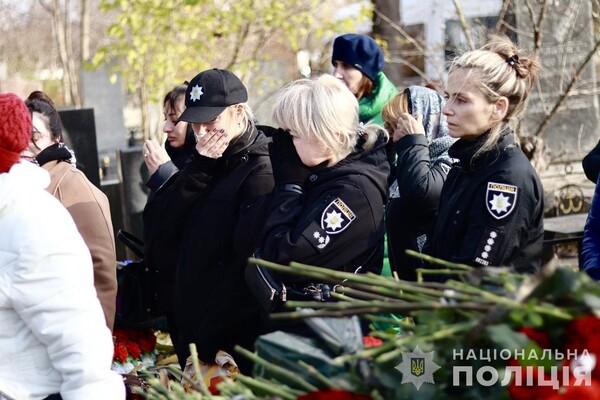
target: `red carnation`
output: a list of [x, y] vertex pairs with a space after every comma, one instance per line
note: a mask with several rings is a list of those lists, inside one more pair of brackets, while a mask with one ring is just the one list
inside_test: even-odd
[[128, 343], [127, 341], [127, 349], [132, 357], [135, 359], [137, 359], [141, 357], [141, 351], [140, 347], [137, 343], [129, 341]]
[[600, 355], [600, 342], [598, 339], [600, 336], [600, 319], [592, 315], [588, 315], [576, 319], [570, 322], [566, 327], [564, 332], [565, 342], [565, 350], [576, 350], [578, 354], [582, 354], [583, 350]]
[[156, 346], [156, 336], [153, 334], [149, 334], [151, 335], [147, 335], [139, 340], [139, 345], [142, 351], [146, 353], [151, 353], [154, 349]]
[[127, 348], [125, 344], [121, 342], [117, 342], [114, 348], [114, 352], [113, 361], [117, 361], [121, 363], [125, 363], [129, 355]]
[[383, 343], [384, 342], [380, 339], [375, 337], [370, 336], [366, 336], [364, 337], [363, 338], [363, 343], [365, 347], [378, 347], [382, 345]]

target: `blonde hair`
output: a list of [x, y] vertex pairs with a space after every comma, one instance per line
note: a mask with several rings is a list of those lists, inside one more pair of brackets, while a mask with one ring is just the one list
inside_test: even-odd
[[459, 69], [468, 69], [478, 74], [470, 80], [481, 90], [489, 103], [496, 103], [500, 97], [506, 97], [508, 101], [507, 112], [503, 120], [493, 127], [488, 137], [476, 154], [480, 154], [494, 147], [497, 143], [504, 124], [509, 122], [513, 119], [521, 116], [524, 110], [527, 98], [541, 66], [537, 58], [529, 57], [524, 51], [519, 49], [507, 36], [493, 35], [487, 44], [480, 49], [468, 52], [456, 58], [451, 64], [448, 75]]
[[249, 126], [254, 120], [254, 114], [250, 106], [246, 103], [240, 103], [228, 106], [223, 112], [228, 112], [232, 117], [235, 113], [235, 109], [238, 105], [243, 107], [242, 122], [242, 128], [241, 133], [246, 132]]
[[384, 106], [381, 113], [383, 122], [385, 128], [389, 130], [390, 128], [394, 129], [402, 113], [409, 113], [409, 101], [407, 93], [404, 91], [393, 96]]
[[359, 135], [364, 139], [363, 149], [368, 150], [372, 148], [381, 130], [378, 126], [374, 125], [363, 126], [359, 124], [358, 113], [358, 101], [341, 80], [326, 74], [313, 79], [302, 79], [294, 81], [286, 86], [278, 93], [273, 114], [274, 121], [281, 128], [292, 132], [303, 139], [319, 141], [332, 150], [338, 160], [345, 158], [355, 148]]

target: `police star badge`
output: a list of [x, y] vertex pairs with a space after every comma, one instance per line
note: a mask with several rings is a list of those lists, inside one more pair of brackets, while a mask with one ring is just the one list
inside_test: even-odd
[[200, 97], [204, 94], [202, 86], [200, 86], [196, 84], [194, 87], [192, 87], [190, 94], [190, 100], [195, 102], [196, 100], [200, 100]]
[[441, 367], [434, 362], [433, 357], [435, 352], [423, 352], [418, 345], [417, 345], [413, 352], [402, 352], [402, 362], [394, 368], [402, 373], [402, 379], [401, 384], [408, 383], [412, 383], [418, 391], [423, 383], [428, 383], [435, 384], [433, 374]]
[[515, 208], [517, 200], [518, 190], [517, 186], [502, 183], [488, 182], [486, 196], [486, 206], [488, 211], [494, 218], [499, 220], [508, 216]]
[[331, 202], [324, 210], [321, 217], [321, 228], [328, 234], [338, 234], [348, 227], [356, 217], [353, 211], [338, 197]]

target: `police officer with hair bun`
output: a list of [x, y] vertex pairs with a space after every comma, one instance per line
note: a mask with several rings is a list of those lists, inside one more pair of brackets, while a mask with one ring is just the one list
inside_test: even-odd
[[468, 52], [459, 57], [451, 64], [445, 96], [447, 101], [442, 110], [447, 119], [450, 136], [459, 139], [449, 148], [449, 156], [459, 161], [451, 169], [442, 190], [434, 232], [428, 237], [429, 254], [449, 261], [477, 266], [509, 266], [520, 272], [532, 272], [540, 268], [543, 237], [543, 189], [538, 175], [516, 141], [509, 123], [521, 114], [540, 65], [537, 59], [526, 56], [505, 36], [494, 36], [488, 44], [481, 49]]

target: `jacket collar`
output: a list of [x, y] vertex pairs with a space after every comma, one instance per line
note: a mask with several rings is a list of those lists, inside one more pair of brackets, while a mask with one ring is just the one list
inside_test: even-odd
[[380, 114], [383, 107], [393, 95], [394, 96], [398, 91], [396, 87], [386, 76], [382, 71], [377, 76], [373, 89], [370, 95], [362, 97], [359, 101], [359, 121], [365, 123], [377, 123], [375, 124], [383, 125]]
[[448, 152], [449, 156], [459, 160], [458, 166], [464, 170], [475, 170], [494, 161], [504, 150], [515, 146], [514, 134], [507, 124], [502, 130], [496, 146], [484, 153], [476, 154], [489, 136], [489, 131], [481, 135], [474, 140], [470, 140], [460, 139], [451, 146]]
[[387, 197], [388, 184], [387, 181], [390, 174], [390, 166], [388, 162], [386, 149], [387, 137], [381, 129], [378, 138], [372, 149], [366, 151], [358, 148], [345, 158], [331, 167], [321, 166], [311, 169], [313, 173], [308, 178], [306, 183], [308, 187], [320, 185], [332, 179], [351, 173], [355, 173], [364, 175], [368, 177], [380, 191], [384, 197]]

